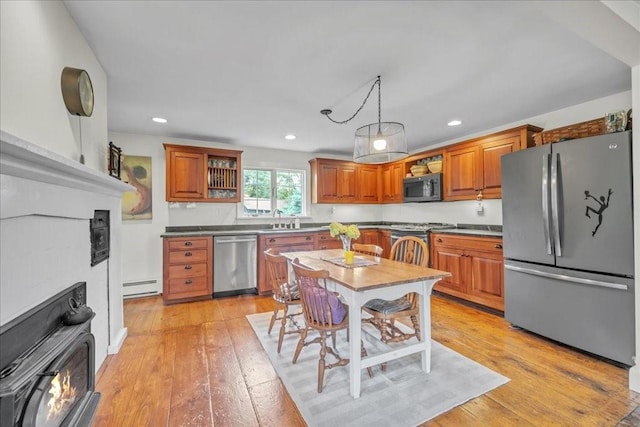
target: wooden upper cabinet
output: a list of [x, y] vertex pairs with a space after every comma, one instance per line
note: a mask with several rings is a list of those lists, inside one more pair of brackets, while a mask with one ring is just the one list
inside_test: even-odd
[[502, 155], [514, 152], [520, 150], [520, 136], [508, 136], [484, 143], [480, 147], [480, 157], [482, 161], [482, 177], [481, 181], [483, 196], [486, 198], [501, 198], [501, 159]]
[[375, 165], [359, 165], [357, 168], [358, 172], [357, 179], [357, 200], [364, 203], [378, 203], [380, 198], [379, 195], [379, 182], [380, 176], [379, 167]]
[[204, 198], [204, 188], [205, 182], [204, 175], [205, 155], [202, 153], [177, 151], [178, 150], [168, 150], [166, 153], [166, 166], [167, 172], [171, 171], [171, 175], [167, 174], [167, 179], [166, 192], [167, 200], [200, 200]]
[[242, 181], [241, 172], [241, 151], [178, 145], [164, 144], [166, 160], [166, 200], [180, 202], [219, 202], [234, 203], [240, 201]]
[[383, 164], [380, 169], [381, 181], [381, 203], [401, 203], [403, 200], [403, 190], [404, 166], [403, 162], [396, 162], [394, 163]]
[[451, 146], [445, 152], [444, 170], [445, 200], [467, 200], [474, 199], [482, 192], [483, 198], [501, 198], [501, 157], [506, 154], [526, 148], [534, 145], [533, 134], [543, 129], [529, 125], [519, 127]]
[[361, 165], [351, 162], [332, 159], [315, 158], [310, 161], [312, 178], [311, 193], [311, 199], [313, 203], [377, 203], [379, 199], [378, 194], [379, 168], [374, 165]]
[[475, 145], [470, 144], [445, 151], [444, 167], [445, 187], [445, 199], [450, 200], [466, 199], [475, 198], [479, 190], [481, 190], [480, 157], [479, 148]]

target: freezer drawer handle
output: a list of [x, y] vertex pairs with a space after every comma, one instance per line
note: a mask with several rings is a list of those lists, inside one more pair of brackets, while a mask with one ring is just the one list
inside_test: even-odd
[[595, 280], [587, 279], [564, 275], [550, 273], [538, 270], [521, 267], [505, 264], [505, 269], [543, 277], [589, 285], [624, 290], [628, 290], [628, 286], [624, 284], [606, 282]]

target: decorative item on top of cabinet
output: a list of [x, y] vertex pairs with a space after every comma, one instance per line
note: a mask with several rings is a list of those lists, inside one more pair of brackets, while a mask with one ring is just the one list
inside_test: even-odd
[[212, 271], [213, 250], [212, 237], [183, 237], [179, 238], [163, 238], [163, 300], [165, 304], [206, 299], [211, 299], [213, 294]]
[[453, 276], [441, 280], [435, 285], [434, 290], [495, 309], [504, 311], [504, 276], [502, 242], [502, 238], [491, 237], [465, 236], [434, 233], [431, 237], [431, 256], [433, 268], [450, 272]]
[[232, 203], [239, 202], [241, 198], [240, 190], [242, 178], [240, 175], [241, 171], [241, 155], [242, 151], [164, 144], [166, 159], [166, 201], [203, 202], [217, 202]]
[[445, 200], [475, 200], [481, 190], [485, 199], [501, 198], [501, 170], [500, 159], [502, 155], [534, 146], [532, 134], [543, 129], [530, 125], [525, 125], [519, 127], [456, 144], [447, 148], [444, 157], [444, 174]]
[[592, 120], [576, 123], [562, 127], [544, 131], [541, 130], [533, 134], [534, 142], [536, 146], [556, 142], [561, 140], [582, 138], [592, 136], [601, 135], [605, 133], [606, 127], [605, 119], [601, 117]]

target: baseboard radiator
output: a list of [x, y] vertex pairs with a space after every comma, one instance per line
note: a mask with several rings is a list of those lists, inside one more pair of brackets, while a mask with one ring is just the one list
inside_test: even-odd
[[160, 285], [158, 284], [158, 280], [145, 280], [139, 281], [127, 282], [123, 283], [123, 299], [144, 297], [158, 295], [161, 293]]

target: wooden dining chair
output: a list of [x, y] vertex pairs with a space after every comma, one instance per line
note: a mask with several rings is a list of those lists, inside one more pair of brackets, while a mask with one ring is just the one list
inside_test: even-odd
[[352, 246], [354, 252], [372, 256], [377, 257], [381, 257], [383, 253], [383, 248], [377, 245], [373, 244], [367, 244], [353, 243]]
[[[417, 293], [410, 293], [400, 298], [395, 300], [372, 299], [363, 306], [363, 310], [372, 316], [366, 320], [378, 329], [381, 334], [381, 340], [386, 343], [403, 341], [415, 337], [420, 341], [420, 325], [418, 320], [419, 310], [419, 299]], [[422, 239], [412, 236], [399, 238], [391, 248], [390, 259], [407, 263], [427, 267], [429, 258], [428, 247]], [[410, 318], [414, 331], [410, 333], [405, 333], [394, 324], [397, 318]]]
[[[302, 330], [295, 317], [303, 313], [298, 307], [297, 312], [289, 312], [291, 306], [301, 306], [300, 297], [297, 284], [288, 281], [288, 268], [287, 259], [283, 256], [279, 255], [274, 249], [269, 249], [264, 252], [267, 269], [267, 278], [271, 286], [273, 299], [275, 303], [274, 311], [269, 323], [268, 334], [270, 334], [277, 319], [281, 321], [278, 340], [277, 352], [280, 353], [285, 334], [300, 334]], [[288, 319], [296, 329], [287, 330], [286, 324]], [[280, 309], [283, 313], [279, 316]]]
[[[327, 289], [326, 283], [330, 273], [326, 270], [317, 270], [311, 269], [301, 264], [297, 257], [292, 263], [293, 269], [300, 292], [305, 328], [302, 329], [292, 362], [296, 363], [303, 347], [316, 343], [320, 343], [320, 357], [318, 365], [318, 393], [322, 393], [325, 369], [348, 365], [349, 359], [340, 356], [336, 349], [336, 333], [341, 330], [347, 330], [349, 325], [348, 306], [342, 303], [335, 293]], [[309, 329], [313, 329], [319, 332], [320, 336], [310, 341], [305, 342]], [[337, 361], [327, 365], [325, 358], [328, 351]], [[327, 346], [327, 337], [330, 333], [332, 337], [333, 347]], [[367, 356], [366, 351], [361, 343], [361, 356]], [[373, 375], [372, 369], [367, 367], [369, 375]]]

